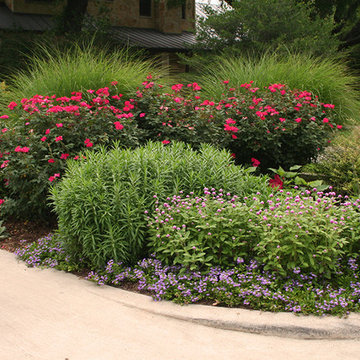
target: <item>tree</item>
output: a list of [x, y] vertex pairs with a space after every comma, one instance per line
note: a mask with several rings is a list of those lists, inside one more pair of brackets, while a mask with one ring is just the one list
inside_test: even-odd
[[246, 51], [259, 52], [286, 49], [309, 52], [316, 55], [332, 54], [337, 52], [339, 41], [334, 33], [334, 23], [332, 15], [321, 18], [314, 7], [295, 0], [232, 0], [232, 10], [216, 12], [208, 6], [207, 10], [208, 18], [199, 21], [197, 32], [199, 44], [196, 49], [211, 49], [215, 51], [224, 51], [228, 50], [242, 52]]
[[360, 2], [357, 0], [307, 0], [307, 2], [317, 9], [323, 18], [333, 14], [334, 20], [336, 25], [334, 29], [334, 33], [337, 34], [342, 43], [339, 49], [347, 49], [350, 55], [352, 65], [360, 70]]

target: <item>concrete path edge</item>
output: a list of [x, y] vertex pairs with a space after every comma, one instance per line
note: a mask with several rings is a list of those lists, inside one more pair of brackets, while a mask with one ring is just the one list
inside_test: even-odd
[[[78, 286], [85, 286], [89, 292], [96, 296], [100, 296], [110, 301], [118, 303], [129, 308], [136, 309], [162, 317], [166, 317], [210, 327], [226, 330], [263, 335], [299, 339], [322, 340], [360, 340], [360, 313], [352, 313], [344, 318], [329, 316], [318, 317], [313, 315], [298, 315], [282, 312], [274, 313], [243, 309], [191, 304], [192, 305], [178, 305], [169, 301], [155, 301], [149, 296], [136, 293], [105, 285], [100, 293], [98, 287], [95, 283], [82, 279]], [[25, 263], [17, 259], [13, 254], [0, 249], [0, 260], [5, 259], [26, 269]], [[39, 271], [51, 271], [63, 277], [76, 277], [76, 275], [52, 269], [36, 270]]]

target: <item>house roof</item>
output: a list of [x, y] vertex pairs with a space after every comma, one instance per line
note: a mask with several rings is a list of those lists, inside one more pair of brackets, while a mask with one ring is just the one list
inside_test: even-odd
[[180, 34], [167, 34], [151, 29], [130, 28], [120, 27], [112, 27], [112, 34], [114, 39], [122, 43], [127, 43], [149, 49], [172, 50], [182, 50], [187, 49], [187, 44], [195, 44], [195, 34], [188, 32], [184, 32]]
[[54, 24], [52, 17], [48, 15], [22, 14], [14, 13], [9, 10], [5, 4], [0, 4], [0, 29], [15, 30], [38, 31], [44, 31], [48, 30], [52, 28]]
[[[153, 29], [147, 29], [119, 27], [112, 27], [112, 35], [116, 41], [123, 43], [127, 43], [149, 49], [166, 50], [185, 50], [187, 45], [191, 45], [196, 42], [194, 33], [184, 32], [180, 34], [166, 34]], [[9, 10], [5, 4], [0, 4], [0, 29], [15, 30], [38, 31], [44, 31], [52, 29], [54, 25], [53, 17], [48, 15], [24, 14], [14, 13]], [[206, 17], [206, 13], [203, 6], [209, 6], [215, 10], [219, 10], [224, 9], [224, 0], [196, 0], [196, 15], [202, 17]]]

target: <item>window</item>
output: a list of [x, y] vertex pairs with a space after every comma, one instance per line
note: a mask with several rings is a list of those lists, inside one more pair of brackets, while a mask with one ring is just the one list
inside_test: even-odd
[[140, 16], [152, 17], [151, 16], [151, 0], [139, 0], [139, 12]]
[[183, 4], [181, 5], [182, 19], [186, 19], [186, 4]]

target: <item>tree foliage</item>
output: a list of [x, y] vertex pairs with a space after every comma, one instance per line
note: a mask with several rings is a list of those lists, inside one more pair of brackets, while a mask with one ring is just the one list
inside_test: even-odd
[[204, 7], [209, 18], [199, 20], [197, 32], [199, 42], [198, 49], [209, 49], [217, 51], [229, 50], [241, 52], [263, 52], [267, 50], [277, 50], [286, 48], [292, 50], [309, 52], [315, 55], [332, 54], [336, 52], [339, 45], [339, 41], [334, 33], [334, 19], [330, 13], [322, 19], [316, 10], [311, 6], [295, 0], [244, 0], [240, 1], [232, 1], [232, 9], [217, 12], [209, 7]]
[[351, 60], [351, 65], [355, 68], [360, 69], [360, 2], [357, 0], [306, 0], [310, 3], [318, 10], [321, 17], [326, 17], [332, 14], [336, 25], [334, 31], [342, 41], [340, 48], [343, 50], [347, 50]]

